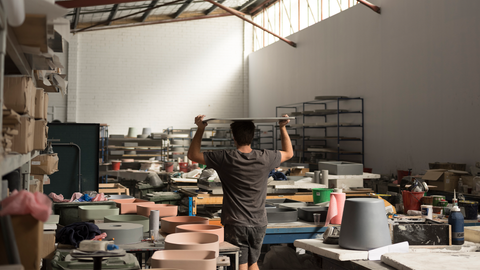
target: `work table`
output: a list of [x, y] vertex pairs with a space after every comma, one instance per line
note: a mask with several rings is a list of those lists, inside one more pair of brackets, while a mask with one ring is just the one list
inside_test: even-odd
[[381, 261], [374, 261], [368, 260], [369, 251], [350, 250], [341, 248], [337, 245], [324, 244], [322, 240], [314, 239], [303, 239], [294, 241], [295, 247], [301, 248], [320, 256], [322, 263], [321, 268], [325, 269], [329, 268], [344, 269], [400, 269], [404, 270], [413, 269], [417, 270], [422, 269], [478, 269], [478, 263], [480, 259], [480, 244], [468, 242], [461, 246], [409, 246], [409, 253], [389, 253], [382, 255]]

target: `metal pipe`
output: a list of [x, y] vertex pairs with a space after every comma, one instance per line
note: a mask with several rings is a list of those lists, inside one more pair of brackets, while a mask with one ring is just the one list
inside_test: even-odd
[[366, 0], [356, 0], [359, 2], [364, 5], [368, 7], [379, 14], [381, 13], [380, 10], [381, 10], [380, 7], [377, 6], [371, 3]]
[[71, 142], [69, 143], [52, 143], [52, 146], [72, 146], [77, 147], [78, 151], [78, 188], [79, 188], [78, 192], [82, 192], [81, 177], [81, 148], [76, 144]]
[[296, 48], [296, 43], [294, 43], [294, 42], [284, 38], [272, 32], [250, 20], [241, 16], [242, 13], [241, 13], [236, 10], [223, 5], [216, 2], [212, 0], [204, 0], [206, 1], [214, 5], [215, 5], [224, 10], [253, 25], [274, 36], [285, 42], [291, 46]]

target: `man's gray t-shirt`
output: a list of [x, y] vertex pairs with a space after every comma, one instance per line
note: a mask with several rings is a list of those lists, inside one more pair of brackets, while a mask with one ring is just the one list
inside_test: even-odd
[[224, 151], [204, 152], [204, 158], [207, 166], [214, 169], [218, 174], [222, 183], [223, 193], [222, 224], [226, 224], [242, 226], [265, 226], [268, 224], [265, 207], [268, 174], [275, 168], [281, 165], [281, 155], [280, 151], [265, 150], [253, 150], [249, 153], [243, 153], [237, 150], [222, 150]]

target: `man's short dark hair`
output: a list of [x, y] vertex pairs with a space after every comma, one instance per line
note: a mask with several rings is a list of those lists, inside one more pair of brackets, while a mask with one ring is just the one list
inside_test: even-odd
[[251, 121], [236, 121], [230, 125], [232, 132], [233, 137], [235, 140], [238, 146], [250, 145], [252, 142], [254, 136], [255, 128], [255, 124]]

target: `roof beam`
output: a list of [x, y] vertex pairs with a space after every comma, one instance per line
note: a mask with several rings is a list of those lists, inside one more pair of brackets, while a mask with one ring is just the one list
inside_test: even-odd
[[173, 18], [175, 19], [179, 17], [188, 7], [193, 1], [194, 0], [186, 0], [184, 4], [180, 7], [174, 15]]
[[247, 8], [256, 2], [258, 1], [256, 0], [252, 0], [245, 2], [243, 5], [236, 9], [239, 11], [241, 11]]
[[118, 4], [132, 2], [141, 2], [145, 0], [72, 0], [68, 1], [57, 1], [54, 3], [65, 8], [76, 8], [83, 7], [98, 6], [105, 5]]
[[112, 21], [116, 15], [116, 12], [117, 14], [119, 8], [119, 4], [115, 4], [112, 9], [109, 16], [108, 21], [108, 25], [111, 25]]
[[[204, 14], [207, 15], [208, 15], [212, 12], [218, 7], [214, 5], [211, 6], [213, 7], [211, 7], [207, 10], [206, 10]], [[222, 4], [222, 3], [226, 1], [227, 0], [219, 0], [218, 3]]]
[[379, 14], [381, 13], [380, 9], [381, 11], [380, 7], [377, 6], [365, 0], [356, 0], [359, 2], [364, 5], [368, 7], [377, 13]]
[[215, 5], [224, 10], [245, 21], [255, 26], [285, 42], [286, 43], [295, 48], [296, 47], [296, 43], [280, 36], [248, 19], [242, 16], [244, 14], [234, 9], [227, 7], [212, 0], [203, 0]]
[[74, 15], [73, 22], [71, 24], [71, 29], [76, 29], [76, 28], [78, 24], [80, 13], [81, 8], [75, 8], [74, 11]]
[[[145, 21], [147, 17], [151, 14], [152, 10], [153, 9], [150, 9], [146, 11], [142, 16], [140, 21], [143, 22]], [[154, 0], [150, 2], [149, 8], [151, 8], [155, 6], [156, 6], [159, 1], [158, 0]]]
[[[155, 21], [141, 22], [114, 25], [110, 26], [99, 26], [91, 28], [85, 28], [84, 32], [91, 31], [106, 30], [113, 29], [117, 29], [131, 27], [160, 24], [187, 21], [197, 20], [204, 19], [218, 18], [222, 17], [231, 16], [233, 15], [229, 13], [223, 13], [221, 14], [212, 15], [206, 16], [201, 16], [191, 17], [172, 19], [167, 19]], [[76, 31], [72, 33], [80, 32], [81, 31]]]

